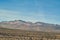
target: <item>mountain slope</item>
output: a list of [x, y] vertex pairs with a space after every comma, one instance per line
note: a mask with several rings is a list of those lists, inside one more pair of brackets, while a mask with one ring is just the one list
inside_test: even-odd
[[25, 30], [36, 31], [41, 31], [54, 32], [60, 32], [60, 25], [54, 24], [45, 23], [41, 22], [31, 23], [33, 22], [27, 22], [20, 20], [14, 20], [16, 21], [12, 21], [0, 22], [0, 27], [4, 28], [17, 29]]

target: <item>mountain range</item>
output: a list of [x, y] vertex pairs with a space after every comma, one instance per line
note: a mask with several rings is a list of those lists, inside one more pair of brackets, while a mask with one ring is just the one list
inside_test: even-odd
[[52, 24], [41, 22], [35, 22], [35, 23], [23, 21], [21, 20], [15, 20], [13, 21], [6, 21], [0, 22], [0, 28], [3, 28], [14, 29], [26, 30], [33, 31], [38, 31], [51, 32], [60, 32], [60, 25], [56, 24]]

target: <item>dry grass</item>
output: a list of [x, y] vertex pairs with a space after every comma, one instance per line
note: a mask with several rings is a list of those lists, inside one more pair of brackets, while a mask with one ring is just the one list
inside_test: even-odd
[[1, 28], [0, 31], [0, 40], [51, 40], [60, 39], [60, 33], [55, 33], [47, 32], [35, 31], [30, 31], [24, 30], [12, 29]]

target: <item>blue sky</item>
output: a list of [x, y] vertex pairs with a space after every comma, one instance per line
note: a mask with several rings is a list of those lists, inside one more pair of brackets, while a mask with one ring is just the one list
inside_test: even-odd
[[0, 21], [4, 21], [17, 20], [21, 20], [34, 22], [38, 21], [43, 22], [55, 24], [60, 24], [60, 0], [0, 0]]

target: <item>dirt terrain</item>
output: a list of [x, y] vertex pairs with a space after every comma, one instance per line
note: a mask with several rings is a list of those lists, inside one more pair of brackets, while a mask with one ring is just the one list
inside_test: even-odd
[[0, 40], [60, 40], [60, 33], [56, 33], [48, 32], [34, 31], [21, 30], [17, 29], [10, 29], [4, 28], [0, 28]]

